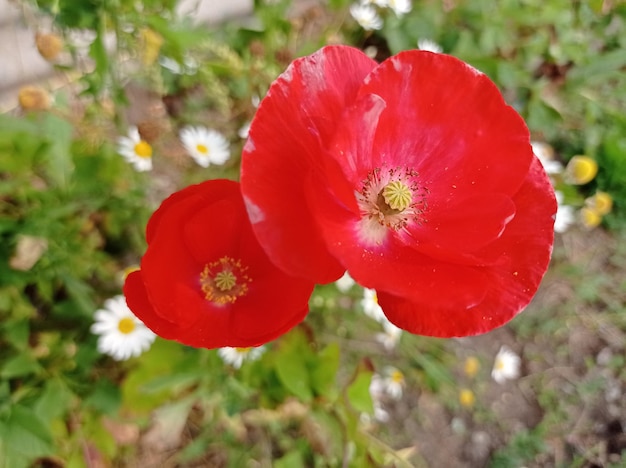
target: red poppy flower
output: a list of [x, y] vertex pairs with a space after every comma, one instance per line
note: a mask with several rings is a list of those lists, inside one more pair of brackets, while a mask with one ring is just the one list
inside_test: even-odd
[[308, 312], [308, 300], [313, 288], [313, 282], [288, 276], [272, 264], [256, 240], [246, 213], [238, 183], [226, 180], [213, 180], [187, 187], [166, 199], [150, 219], [146, 233], [148, 248], [141, 262], [141, 269], [130, 274], [125, 281], [124, 290], [129, 307], [148, 327], [161, 337], [178, 341], [191, 346], [209, 348], [258, 346], [283, 334], [303, 319]]
[[382, 308], [392, 322], [410, 332], [441, 337], [471, 335], [485, 332], [508, 321], [530, 302], [548, 265], [553, 242], [553, 217], [557, 209], [552, 186], [532, 151], [528, 131], [521, 117], [505, 103], [496, 86], [483, 74], [454, 57], [423, 51], [405, 51], [378, 65], [358, 50], [345, 46], [331, 46], [296, 61], [274, 82], [253, 120], [242, 160], [242, 190], [255, 234], [270, 256], [284, 271], [322, 283], [337, 279], [345, 269], [363, 286], [377, 290]]

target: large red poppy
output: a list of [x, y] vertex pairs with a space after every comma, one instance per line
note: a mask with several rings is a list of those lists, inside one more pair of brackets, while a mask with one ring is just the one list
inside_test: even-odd
[[528, 131], [521, 117], [504, 101], [496, 86], [483, 74], [454, 57], [422, 51], [405, 51], [378, 65], [356, 49], [344, 46], [331, 46], [296, 61], [274, 82], [253, 120], [242, 160], [242, 190], [255, 234], [274, 262], [289, 273], [323, 283], [337, 279], [345, 269], [363, 286], [376, 289], [387, 317], [401, 328], [416, 333], [441, 337], [471, 335], [488, 331], [508, 321], [530, 302], [548, 266], [553, 242], [553, 217], [557, 209], [552, 186], [532, 152]]
[[308, 312], [308, 301], [314, 284], [309, 280], [295, 278], [276, 268], [259, 245], [254, 235], [246, 213], [238, 183], [226, 180], [212, 180], [200, 184], [187, 187], [166, 199], [150, 219], [146, 233], [148, 248], [141, 262], [141, 269], [130, 274], [125, 281], [124, 290], [129, 307], [145, 324], [159, 336], [192, 346], [209, 348], [258, 346], [279, 336], [301, 321]]

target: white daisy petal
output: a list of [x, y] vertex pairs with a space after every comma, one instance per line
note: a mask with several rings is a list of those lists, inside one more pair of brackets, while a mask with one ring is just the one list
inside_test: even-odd
[[397, 345], [399, 341], [402, 334], [402, 329], [399, 328], [392, 323], [385, 317], [384, 321], [382, 321], [382, 324], [384, 332], [376, 334], [375, 339], [384, 346], [387, 351], [393, 350]]
[[98, 351], [108, 355], [117, 360], [125, 360], [129, 358], [138, 356], [149, 348], [156, 337], [130, 310], [126, 304], [125, 297], [120, 295], [105, 301], [103, 309], [99, 309], [94, 315], [95, 321], [89, 330], [94, 334], [99, 335], [97, 346]]
[[230, 365], [238, 370], [245, 361], [254, 361], [260, 358], [260, 357], [266, 350], [265, 346], [261, 346], [257, 347], [225, 347], [218, 349], [218, 354], [226, 364]]
[[572, 206], [563, 204], [564, 197], [563, 193], [559, 191], [555, 191], [556, 198], [558, 203], [556, 216], [555, 217], [554, 228], [555, 232], [562, 233], [568, 230], [570, 226], [574, 225], [577, 219], [576, 217], [575, 208]]
[[352, 278], [347, 271], [346, 271], [342, 277], [338, 280], [335, 283], [335, 285], [339, 291], [345, 293], [349, 291], [356, 283]]
[[423, 39], [419, 39], [417, 44], [419, 49], [421, 50], [428, 51], [435, 53], [441, 53], [443, 50], [441, 46], [436, 42], [432, 40], [425, 38], [421, 38]]
[[361, 301], [361, 306], [363, 311], [366, 315], [380, 323], [384, 323], [387, 319], [378, 303], [377, 298], [376, 291], [372, 289], [364, 288], [364, 295]]
[[350, 8], [350, 14], [364, 30], [378, 30], [382, 28], [383, 24], [383, 20], [378, 14], [376, 10], [372, 5], [364, 4], [353, 4]]

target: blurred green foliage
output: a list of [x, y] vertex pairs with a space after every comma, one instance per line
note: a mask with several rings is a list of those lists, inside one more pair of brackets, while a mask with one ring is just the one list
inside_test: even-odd
[[[74, 62], [56, 66], [60, 71], [81, 70], [76, 95], [58, 92], [53, 110], [0, 115], [0, 468], [59, 465], [73, 468], [98, 464], [133, 467], [144, 454], [137, 444], [140, 430], [148, 450], [161, 455], [175, 450], [172, 463], [241, 466], [252, 460], [276, 466], [421, 466], [421, 453], [400, 450], [416, 443], [407, 432], [416, 416], [419, 395], [435, 395], [442, 400], [443, 416], [476, 423], [491, 421], [501, 433], [505, 427], [482, 407], [472, 413], [455, 400], [463, 378], [457, 366], [460, 359], [448, 342], [404, 335], [398, 348], [388, 352], [376, 343], [374, 324], [358, 316], [360, 287], [340, 294], [333, 285], [317, 288], [311, 303], [312, 313], [304, 324], [270, 345], [261, 358], [238, 369], [225, 365], [214, 351], [192, 349], [158, 339], [148, 353], [123, 364], [100, 355], [89, 329], [95, 312], [106, 298], [120, 293], [123, 269], [137, 262], [144, 248], [143, 233], [149, 214], [161, 197], [164, 172], [177, 186], [217, 177], [238, 178], [237, 152], [243, 143], [236, 132], [254, 116], [255, 102], [293, 58], [309, 53], [327, 43], [347, 43], [366, 49], [374, 45], [377, 58], [416, 47], [419, 39], [430, 39], [489, 75], [527, 122], [534, 138], [550, 143], [563, 163], [576, 154], [588, 154], [600, 164], [597, 179], [580, 189], [580, 199], [599, 188], [614, 197], [615, 209], [604, 220], [618, 234], [626, 221], [626, 6], [623, 2], [546, 0], [414, 1], [412, 13], [399, 17], [386, 10], [383, 30], [366, 33], [349, 17], [350, 0], [333, 0], [294, 15], [291, 0], [255, 0], [253, 15], [208, 29], [176, 16], [176, 0], [115, 1], [37, 0], [22, 3], [53, 22], [55, 30], [65, 37]], [[561, 343], [575, 318], [589, 326], [588, 318], [571, 310], [600, 308], [617, 335], [624, 332], [624, 282], [614, 280], [626, 267], [626, 252], [618, 250], [595, 282], [585, 277], [586, 264], [570, 268], [567, 258], [560, 257], [559, 277], [577, 290], [555, 315], [552, 310], [518, 321], [512, 330], [520, 340], [531, 343], [535, 334], [550, 336]], [[540, 426], [505, 436], [492, 457], [491, 466], [518, 466], [529, 463], [548, 450], [545, 439], [570, 417], [571, 409], [602, 381], [587, 379], [567, 399], [550, 387], [537, 392], [536, 402], [546, 414]], [[235, 155], [227, 166], [200, 171], [178, 161], [170, 138], [183, 125], [200, 123], [221, 129], [232, 142]], [[376, 417], [377, 404], [370, 391], [371, 378], [390, 361], [405, 373], [410, 404], [394, 412], [398, 420], [382, 424]], [[135, 173], [116, 152], [114, 141], [131, 123], [156, 134], [153, 143], [163, 164], [158, 175]], [[91, 33], [86, 67], [70, 37], [79, 31]], [[606, 369], [624, 382], [623, 358], [616, 354]], [[482, 382], [470, 382], [477, 396], [487, 388], [488, 370]], [[129, 84], [151, 96], [147, 102], [136, 99]], [[152, 108], [164, 106], [163, 116]]]

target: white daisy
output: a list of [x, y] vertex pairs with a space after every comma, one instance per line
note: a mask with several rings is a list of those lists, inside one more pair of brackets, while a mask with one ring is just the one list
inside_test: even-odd
[[563, 170], [563, 165], [558, 161], [554, 159], [554, 149], [548, 144], [544, 142], [536, 141], [531, 141], [531, 145], [534, 155], [539, 159], [547, 174], [560, 174]]
[[506, 346], [502, 346], [496, 356], [491, 375], [494, 380], [498, 383], [501, 384], [508, 380], [512, 380], [516, 379], [520, 376], [521, 358], [512, 350]]
[[117, 151], [121, 155], [139, 172], [148, 171], [152, 169], [152, 146], [140, 137], [137, 127], [134, 126], [129, 128], [128, 136], [119, 137], [117, 141], [118, 145]]
[[198, 64], [195, 60], [190, 57], [185, 57], [184, 62], [182, 66], [179, 62], [171, 58], [162, 55], [159, 59], [159, 64], [164, 68], [170, 71], [174, 74], [181, 75], [185, 74], [192, 75], [196, 73], [198, 68]]
[[[385, 392], [383, 380], [378, 374], [374, 374], [370, 382], [369, 391], [372, 401], [374, 413], [374, 419], [382, 423], [389, 421], [390, 417], [389, 413], [384, 409], [382, 400], [385, 398]], [[365, 423], [369, 423], [370, 419], [369, 415], [362, 413], [361, 418]]]
[[95, 322], [91, 327], [91, 332], [99, 336], [97, 344], [98, 351], [108, 355], [119, 361], [138, 356], [149, 349], [156, 336], [153, 332], [146, 327], [132, 312], [128, 307], [124, 296], [119, 295], [104, 302], [104, 308], [96, 311], [95, 316]]
[[397, 16], [401, 16], [405, 14], [410, 12], [412, 8], [411, 0], [386, 0], [387, 6], [392, 9]]
[[430, 39], [424, 38], [418, 40], [417, 44], [419, 49], [421, 50], [428, 51], [436, 53], [442, 53], [443, 49], [438, 43]]
[[380, 323], [382, 323], [387, 320], [384, 314], [382, 309], [378, 303], [376, 291], [372, 289], [364, 288], [364, 293], [363, 298], [360, 302], [363, 311], [366, 315]]
[[196, 126], [184, 127], [180, 132], [180, 139], [190, 156], [202, 167], [207, 167], [211, 164], [221, 165], [230, 158], [229, 141], [220, 133], [214, 130]]
[[393, 350], [397, 345], [399, 341], [402, 334], [402, 330], [385, 318], [382, 324], [384, 332], [376, 334], [375, 339], [384, 346], [387, 351]]
[[352, 278], [347, 271], [346, 271], [342, 277], [338, 280], [335, 283], [335, 285], [340, 292], [345, 293], [349, 291], [356, 283]]
[[376, 10], [372, 5], [364, 4], [357, 4], [359, 3], [351, 5], [350, 10], [351, 15], [364, 30], [378, 30], [382, 28], [383, 22], [382, 18], [378, 14]]
[[403, 373], [395, 367], [388, 366], [384, 368], [382, 376], [378, 374], [373, 374], [370, 386], [370, 393], [373, 400], [380, 400], [388, 397], [396, 400], [402, 397], [403, 389], [405, 382], [405, 378]]
[[[238, 131], [238, 136], [244, 140], [248, 138], [250, 128], [252, 120], [246, 121]], [[256, 94], [252, 96], [251, 101], [253, 107], [258, 108], [258, 107], [260, 103], [260, 97]]]
[[244, 361], [253, 361], [258, 359], [265, 351], [265, 346], [261, 346], [259, 347], [225, 347], [218, 349], [218, 354], [226, 364], [228, 364], [237, 369], [240, 368]]
[[559, 233], [565, 232], [571, 225], [575, 224], [577, 218], [576, 217], [575, 210], [573, 206], [565, 205], [563, 203], [564, 196], [562, 192], [558, 191], [555, 191], [556, 198], [558, 203], [557, 212], [555, 217], [554, 230]]
[[238, 131], [238, 135], [241, 139], [245, 139], [244, 140], [248, 138], [249, 132], [251, 125], [251, 120], [246, 122], [242, 125]]

